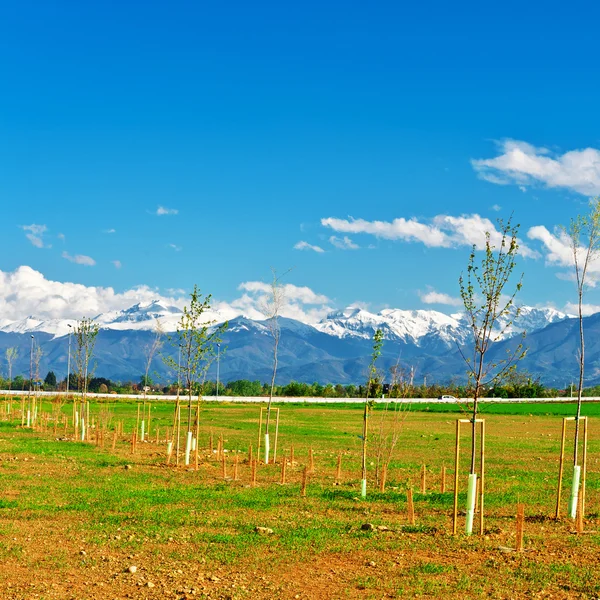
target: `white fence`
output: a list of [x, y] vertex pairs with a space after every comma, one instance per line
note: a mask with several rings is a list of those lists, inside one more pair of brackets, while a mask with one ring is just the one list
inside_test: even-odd
[[[283, 397], [277, 396], [273, 398], [273, 403], [304, 404], [357, 404], [364, 403], [365, 398], [337, 398], [315, 397]], [[396, 402], [411, 404], [442, 403], [470, 403], [473, 399], [465, 398], [419, 398], [389, 399], [384, 397], [373, 399], [376, 403]], [[511, 403], [568, 402], [576, 398], [556, 397], [554, 398], [513, 398], [509, 399], [497, 398], [479, 398], [481, 403]], [[268, 401], [268, 397], [240, 396], [202, 396], [203, 400], [209, 402], [240, 403], [264, 403]], [[143, 394], [111, 394], [89, 393], [87, 397], [117, 400], [122, 399], [132, 399], [143, 400]], [[151, 402], [162, 401], [172, 401], [177, 399], [177, 395], [163, 395], [149, 394], [146, 399]], [[11, 394], [16, 396], [29, 395], [30, 391], [14, 390], [0, 390], [0, 396], [5, 396]], [[67, 392], [39, 391], [33, 391], [32, 394], [39, 396], [66, 396]], [[600, 397], [584, 397], [585, 402], [600, 401]], [[181, 400], [187, 400], [188, 395], [180, 395]], [[70, 392], [69, 396], [77, 397], [79, 395]], [[197, 400], [197, 396], [192, 396], [193, 400]]]

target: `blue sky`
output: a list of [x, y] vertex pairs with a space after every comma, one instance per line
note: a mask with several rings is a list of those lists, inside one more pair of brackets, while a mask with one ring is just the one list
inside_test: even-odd
[[[566, 308], [576, 298], [564, 248], [554, 229], [585, 210], [589, 197], [600, 193], [600, 136], [597, 112], [600, 89], [596, 26], [600, 10], [594, 3], [505, 3], [501, 5], [431, 3], [301, 3], [124, 3], [22, 2], [2, 7], [0, 50], [4, 58], [0, 98], [0, 189], [4, 251], [0, 256], [0, 306], [10, 318], [26, 308], [6, 300], [26, 278], [13, 275], [25, 265], [42, 275], [28, 289], [42, 303], [47, 294], [60, 295], [62, 287], [45, 282], [113, 289], [123, 302], [136, 296], [127, 291], [146, 285], [144, 294], [173, 297], [197, 284], [220, 301], [234, 304], [245, 293], [240, 284], [269, 280], [271, 266], [284, 273], [301, 307], [318, 310], [361, 303], [375, 311], [385, 307], [457, 310], [453, 303], [458, 295], [458, 278], [474, 241], [499, 218], [513, 214], [530, 255], [519, 263], [525, 274], [522, 303]], [[599, 292], [591, 288], [585, 301], [600, 306]]]

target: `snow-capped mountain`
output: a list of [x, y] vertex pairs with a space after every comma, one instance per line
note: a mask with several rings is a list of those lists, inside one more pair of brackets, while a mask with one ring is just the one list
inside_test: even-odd
[[[330, 313], [318, 323], [311, 325], [288, 319], [281, 319], [281, 326], [288, 330], [295, 329], [299, 333], [307, 328], [342, 339], [347, 338], [372, 339], [375, 331], [381, 328], [385, 339], [409, 342], [419, 346], [426, 340], [436, 339], [447, 346], [468, 342], [470, 334], [469, 324], [463, 313], [450, 315], [432, 310], [415, 310], [385, 309], [375, 314], [357, 307], [350, 307]], [[182, 316], [182, 309], [157, 300], [149, 303], [139, 303], [123, 310], [104, 313], [95, 316], [94, 321], [103, 329], [124, 331], [129, 330], [155, 330], [158, 323], [163, 332], [175, 332]], [[500, 339], [524, 332], [529, 333], [571, 316], [554, 309], [546, 308], [521, 307], [519, 315], [515, 318], [516, 308], [512, 312], [511, 316], [499, 324], [499, 331], [504, 330], [507, 322], [513, 321]], [[30, 333], [43, 332], [59, 337], [69, 334], [69, 326], [75, 326], [76, 319], [56, 319], [41, 321], [32, 316], [18, 321], [0, 321], [0, 331], [10, 333]], [[212, 310], [204, 314], [205, 322], [223, 323], [227, 316]], [[265, 334], [270, 332], [264, 321], [253, 321]], [[247, 327], [250, 319], [245, 318], [235, 325], [240, 328]]]
[[[468, 342], [471, 334], [469, 323], [463, 312], [450, 315], [432, 310], [412, 310], [386, 309], [375, 314], [359, 308], [353, 307], [333, 312], [315, 326], [317, 330], [340, 338], [353, 337], [371, 340], [375, 331], [380, 328], [384, 335], [383, 339], [409, 341], [419, 346], [426, 341], [430, 342], [434, 338], [448, 347]], [[551, 308], [520, 307], [518, 317], [516, 308], [511, 311], [511, 315], [500, 321], [497, 330], [497, 339], [505, 339], [524, 332], [528, 333], [543, 328], [547, 325], [570, 317], [571, 316]]]
[[[471, 334], [468, 321], [462, 313], [448, 315], [437, 311], [388, 309], [375, 313], [354, 307], [332, 312], [315, 325], [283, 317], [279, 319], [280, 334], [278, 382], [294, 380], [309, 382], [355, 383], [363, 381], [372, 349], [373, 334], [378, 329], [383, 330], [385, 342], [381, 359], [383, 373], [400, 360], [417, 373], [427, 375], [428, 381], [446, 381], [451, 377], [464, 377], [464, 362], [456, 345], [469, 344]], [[150, 343], [158, 321], [165, 334], [175, 331], [183, 313], [178, 307], [156, 301], [98, 315], [94, 319], [100, 328], [94, 351], [98, 366], [96, 375], [117, 380], [137, 380], [144, 369], [143, 348]], [[492, 350], [503, 355], [513, 336], [525, 330], [527, 334], [525, 344], [530, 350], [523, 363], [523, 367], [549, 381], [575, 368], [575, 348], [578, 339], [576, 321], [557, 310], [523, 307], [518, 315], [499, 325], [499, 332], [512, 320], [503, 337]], [[268, 380], [272, 371], [273, 342], [268, 321], [254, 320], [243, 315], [225, 315], [217, 310], [205, 315], [207, 322], [221, 323], [228, 318], [230, 325], [223, 338], [220, 374], [223, 380], [250, 379]], [[17, 347], [19, 357], [14, 372], [27, 374], [30, 365], [31, 333], [42, 350], [41, 371], [54, 370], [63, 377], [66, 371], [69, 343], [68, 334], [77, 321], [56, 319], [43, 321], [32, 316], [18, 321], [0, 321], [0, 371], [6, 348]], [[594, 349], [594, 328], [600, 333], [600, 314], [585, 319], [591, 324], [589, 350], [585, 356], [600, 380], [600, 348]], [[172, 381], [173, 373], [158, 359], [153, 367], [161, 381]], [[162, 352], [168, 356], [176, 352], [166, 337]]]

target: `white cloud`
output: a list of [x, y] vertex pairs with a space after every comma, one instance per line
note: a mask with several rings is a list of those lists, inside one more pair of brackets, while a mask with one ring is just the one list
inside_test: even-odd
[[491, 206], [491, 210], [496, 211], [494, 212], [498, 212], [500, 211], [502, 207], [500, 205], [496, 204], [495, 204]]
[[[545, 261], [547, 265], [561, 267], [570, 268], [570, 271], [557, 273], [557, 278], [572, 281], [575, 279], [573, 251], [570, 238], [564, 230], [557, 228], [553, 234], [545, 226], [536, 226], [529, 229], [527, 235], [530, 239], [538, 240], [543, 244], [545, 251]], [[600, 256], [596, 255], [590, 260], [587, 271], [586, 284], [591, 287], [595, 287], [597, 282], [600, 281]], [[584, 247], [577, 248], [578, 259], [581, 263], [587, 251]]]
[[[283, 296], [283, 306], [281, 310], [281, 316], [299, 320], [306, 323], [316, 323], [328, 314], [332, 309], [330, 305], [331, 301], [327, 296], [317, 293], [308, 287], [291, 284], [282, 284]], [[252, 319], [264, 319], [263, 307], [269, 299], [271, 292], [271, 284], [259, 281], [250, 281], [239, 284], [238, 289], [245, 292], [242, 296], [229, 304], [232, 309], [242, 313]]]
[[116, 229], [112, 228], [104, 230], [103, 229], [103, 233], [108, 234], [112, 234], [116, 233]]
[[113, 260], [112, 263], [116, 269], [120, 269], [122, 266], [122, 265], [121, 261], [117, 260]]
[[475, 159], [470, 162], [481, 178], [496, 184], [516, 184], [523, 187], [539, 184], [552, 188], [562, 188], [575, 191], [581, 194], [592, 196], [600, 193], [600, 151], [594, 148], [568, 151], [562, 154], [555, 154], [544, 148], [536, 147], [525, 142], [510, 139], [498, 143], [500, 154], [492, 159]]
[[[486, 232], [490, 232], [490, 240], [494, 246], [499, 247], [501, 240], [501, 234], [490, 220], [477, 214], [455, 217], [447, 215], [439, 215], [433, 218], [430, 223], [422, 223], [414, 219], [407, 220], [403, 218], [398, 218], [391, 222], [379, 221], [367, 221], [363, 219], [352, 219], [346, 220], [334, 218], [326, 218], [321, 220], [322, 225], [340, 232], [364, 233], [391, 240], [418, 241], [429, 247], [456, 247], [466, 245], [474, 245], [480, 250], [485, 249]], [[522, 256], [529, 258], [538, 258], [539, 254], [519, 240], [519, 251]]]
[[57, 233], [57, 238], [63, 241], [63, 243], [66, 239], [66, 237], [63, 233], [59, 233], [58, 235]]
[[63, 250], [62, 257], [71, 262], [82, 265], [87, 266], [93, 266], [97, 263], [94, 259], [88, 256], [79, 254], [74, 256]]
[[[84, 316], [92, 318], [102, 313], [124, 310], [138, 303], [148, 303], [157, 300], [164, 304], [182, 308], [189, 304], [189, 293], [181, 289], [169, 289], [162, 295], [158, 289], [143, 285], [118, 293], [111, 287], [90, 286], [69, 282], [48, 281], [43, 274], [27, 266], [22, 266], [11, 272], [0, 271], [0, 313], [2, 322], [19, 320], [31, 315], [40, 320], [57, 319], [78, 319]], [[331, 310], [329, 298], [304, 286], [284, 284], [284, 305], [280, 315], [310, 323], [318, 322]], [[240, 315], [262, 320], [264, 316], [260, 309], [270, 292], [270, 283], [250, 281], [240, 284], [239, 289], [243, 292], [241, 296], [230, 302], [213, 300], [212, 307], [222, 318], [231, 319]]]
[[156, 290], [146, 286], [139, 286], [118, 294], [112, 287], [87, 286], [75, 283], [52, 281], [45, 278], [43, 274], [27, 266], [22, 266], [11, 272], [0, 271], [0, 314], [4, 320], [18, 320], [31, 315], [41, 320], [59, 318], [80, 318], [84, 316], [93, 317], [104, 312], [122, 310], [140, 302], [150, 302], [157, 299], [162, 299], [167, 303], [182, 307], [187, 300], [179, 298], [162, 298]]
[[168, 208], [161, 206], [160, 205], [157, 209], [155, 214], [158, 216], [173, 215], [177, 215], [179, 211], [177, 210], [179, 209]]
[[453, 306], [461, 306], [463, 303], [461, 299], [457, 297], [453, 297], [445, 293], [438, 292], [433, 290], [427, 292], [423, 292], [419, 294], [421, 299], [423, 303], [428, 304], [441, 304]]
[[32, 225], [24, 225], [20, 227], [26, 232], [26, 238], [30, 241], [32, 245], [38, 248], [51, 247], [44, 244], [43, 236], [48, 230], [47, 225], [30, 224]]
[[340, 238], [336, 236], [330, 236], [329, 241], [333, 246], [339, 249], [346, 250], [350, 250], [359, 249], [359, 245], [355, 243], [347, 236]]
[[[582, 312], [583, 316], [589, 316], [596, 313], [600, 312], [600, 305], [587, 304], [583, 303], [582, 306]], [[570, 314], [578, 315], [578, 306], [576, 303], [568, 302], [565, 306], [564, 311]]]
[[182, 247], [172, 243], [171, 243], [167, 245], [169, 246], [168, 247], [172, 248], [174, 251], [179, 252], [182, 250]]
[[294, 245], [294, 249], [301, 250], [310, 250], [319, 253], [325, 253], [324, 249], [318, 246], [309, 244], [308, 242], [304, 241], [299, 241]]
[[419, 241], [428, 246], [449, 246], [445, 234], [435, 227], [420, 223], [415, 219], [398, 218], [391, 222], [379, 221], [369, 221], [362, 219], [340, 219], [332, 217], [321, 219], [321, 224], [338, 232], [349, 233], [367, 233], [381, 238], [393, 240]]

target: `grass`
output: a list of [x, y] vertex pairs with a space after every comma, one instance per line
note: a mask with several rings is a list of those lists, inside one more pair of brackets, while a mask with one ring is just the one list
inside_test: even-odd
[[[450, 536], [453, 494], [439, 491], [442, 466], [448, 469], [447, 490], [452, 489], [455, 414], [410, 410], [404, 422], [399, 446], [390, 467], [386, 492], [377, 492], [371, 466], [368, 499], [359, 499], [361, 411], [356, 406], [281, 406], [279, 456], [289, 455], [292, 444], [297, 464], [287, 467], [288, 484], [279, 485], [280, 465], [260, 466], [257, 487], [249, 487], [249, 466], [244, 462], [250, 443], [256, 450], [258, 406], [236, 405], [202, 405], [200, 443], [202, 451], [199, 472], [165, 465], [164, 430], [171, 424], [172, 404], [152, 404], [152, 426], [162, 429], [161, 442], [140, 444], [137, 455], [131, 455], [127, 437], [119, 440], [115, 451], [63, 438], [63, 434], [22, 429], [18, 421], [0, 421], [0, 558], [8, 565], [0, 574], [0, 588], [20, 598], [35, 580], [24, 568], [40, 568], [49, 587], [40, 592], [48, 597], [60, 597], [68, 578], [77, 587], [76, 597], [88, 597], [86, 582], [103, 586], [107, 598], [126, 590], [135, 594], [146, 581], [162, 581], [148, 597], [166, 597], [197, 585], [197, 597], [222, 597], [225, 583], [231, 597], [370, 597], [417, 595], [445, 597], [518, 597], [543, 592], [594, 597], [600, 590], [600, 577], [594, 569], [600, 535], [573, 536], [571, 523], [540, 518], [553, 515], [562, 414], [573, 405], [516, 405], [506, 414], [504, 405], [488, 405], [486, 461], [486, 536]], [[240, 481], [222, 480], [220, 464], [206, 450], [211, 432], [215, 441], [222, 434], [227, 450], [240, 451]], [[596, 530], [600, 476], [595, 467], [600, 443], [593, 436], [589, 441], [588, 500], [587, 530]], [[497, 548], [514, 544], [514, 517], [517, 502], [525, 503], [527, 517], [525, 554], [503, 554]], [[126, 435], [136, 426], [137, 404], [110, 405], [111, 425], [122, 420]], [[311, 447], [315, 452], [316, 473], [311, 477], [306, 498], [300, 496], [301, 473]], [[460, 469], [460, 508], [464, 508], [468, 437], [465, 432]], [[406, 514], [406, 491], [413, 487], [417, 524], [409, 525]], [[334, 485], [337, 455], [343, 456], [341, 485]], [[132, 560], [143, 566], [135, 577], [122, 574]], [[388, 532], [361, 531], [364, 522], [387, 526]], [[421, 465], [426, 464], [427, 494], [419, 493]], [[256, 534], [255, 526], [271, 527], [273, 535]], [[98, 418], [102, 407], [91, 405], [91, 417]], [[381, 412], [375, 410], [371, 420], [374, 430]], [[71, 406], [63, 406], [64, 415], [70, 415]]]

